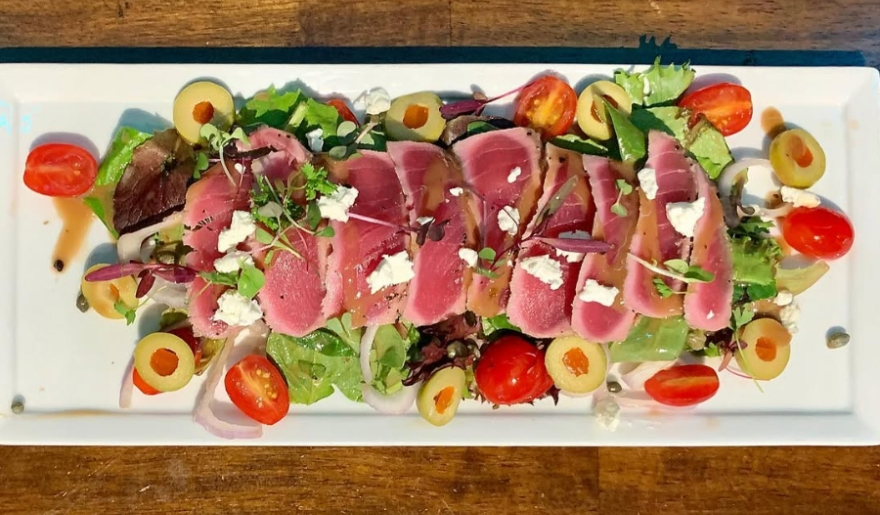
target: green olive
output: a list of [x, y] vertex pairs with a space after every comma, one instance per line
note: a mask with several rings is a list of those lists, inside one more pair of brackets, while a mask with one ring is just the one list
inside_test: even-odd
[[825, 172], [826, 160], [824, 151], [812, 135], [801, 129], [792, 129], [781, 133], [773, 139], [770, 148], [770, 161], [775, 172], [780, 181], [785, 185], [798, 188], [809, 188], [819, 181]]
[[182, 339], [171, 333], [158, 332], [147, 335], [137, 345], [134, 352], [134, 366], [141, 378], [150, 386], [161, 392], [177, 391], [187, 385], [193, 377], [195, 368], [195, 360], [193, 352], [187, 343]]
[[604, 350], [601, 345], [583, 339], [577, 336], [566, 336], [554, 339], [547, 349], [545, 356], [545, 366], [555, 385], [561, 390], [577, 394], [583, 394], [591, 392], [598, 388], [606, 378], [607, 358]]
[[136, 297], [137, 283], [133, 277], [127, 276], [107, 281], [86, 281], [85, 276], [108, 265], [104, 264], [96, 264], [86, 270], [81, 281], [81, 292], [87, 304], [103, 317], [111, 319], [122, 319], [124, 315], [115, 309], [116, 303], [120, 302], [129, 309], [135, 309], [139, 306]]
[[627, 92], [621, 86], [609, 81], [596, 81], [583, 90], [578, 99], [576, 116], [578, 125], [587, 136], [600, 140], [609, 140], [612, 135], [611, 123], [605, 112], [605, 105], [603, 99], [619, 109], [623, 113], [629, 116], [632, 106], [632, 100]]
[[391, 139], [403, 141], [436, 142], [440, 137], [445, 127], [446, 122], [441, 115], [440, 110], [442, 102], [436, 94], [429, 92], [421, 92], [402, 96], [395, 99], [386, 115], [385, 122], [387, 134]]
[[192, 144], [202, 141], [200, 132], [203, 125], [211, 122], [221, 130], [227, 130], [232, 123], [235, 108], [232, 96], [226, 88], [218, 84], [207, 81], [200, 81], [190, 84], [182, 89], [175, 99], [173, 107], [173, 121], [175, 128], [183, 139]]
[[746, 347], [736, 351], [735, 356], [737, 363], [741, 369], [755, 379], [762, 380], [770, 380], [779, 376], [788, 364], [790, 357], [790, 344], [792, 337], [782, 324], [771, 318], [761, 318], [748, 323], [742, 331], [741, 340]]
[[425, 420], [436, 426], [442, 426], [451, 421], [457, 411], [465, 386], [466, 377], [463, 369], [456, 367], [448, 367], [440, 370], [432, 375], [425, 383], [419, 392], [417, 400], [417, 405], [419, 412]]

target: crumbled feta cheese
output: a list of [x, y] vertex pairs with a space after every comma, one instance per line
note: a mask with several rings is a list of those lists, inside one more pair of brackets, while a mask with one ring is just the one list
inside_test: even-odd
[[264, 170], [264, 166], [262, 161], [258, 159], [251, 162], [251, 169], [252, 173], [257, 175], [262, 174]]
[[420, 225], [425, 225], [430, 223], [434, 221], [434, 217], [424, 216], [422, 217], [418, 217], [416, 221]]
[[637, 173], [639, 184], [647, 199], [654, 200], [658, 191], [658, 184], [656, 178], [656, 171], [651, 168], [644, 168]]
[[322, 218], [342, 222], [348, 222], [348, 211], [353, 205], [359, 193], [357, 189], [352, 187], [337, 186], [336, 190], [331, 195], [323, 195], [317, 199], [317, 204]]
[[593, 413], [600, 425], [610, 431], [615, 431], [618, 427], [620, 423], [620, 408], [614, 399], [615, 398], [609, 396], [601, 399], [596, 404], [594, 408]]
[[232, 251], [214, 261], [214, 267], [217, 272], [224, 273], [232, 273], [236, 272], [246, 265], [254, 266], [254, 262], [252, 257], [249, 253], [240, 251]]
[[323, 129], [319, 127], [305, 134], [307, 138], [309, 147], [312, 152], [317, 153], [322, 152], [324, 144], [323, 133]]
[[531, 257], [523, 259], [520, 264], [525, 271], [547, 285], [549, 285], [551, 290], [558, 290], [563, 284], [561, 264], [547, 255]]
[[364, 104], [366, 113], [372, 115], [378, 115], [387, 111], [390, 109], [391, 101], [390, 95], [388, 93], [384, 88], [378, 87], [364, 92], [364, 93], [355, 100], [355, 103]]
[[413, 263], [406, 251], [402, 251], [396, 254], [384, 256], [378, 266], [367, 278], [367, 282], [371, 288], [371, 293], [375, 293], [386, 287], [408, 282], [415, 276], [413, 268]]
[[789, 305], [794, 301], [794, 297], [792, 293], [786, 290], [780, 290], [774, 300], [775, 305], [783, 307]]
[[557, 256], [565, 259], [569, 263], [576, 263], [581, 261], [584, 259], [585, 255], [581, 253], [561, 250], [559, 249], [554, 249]]
[[518, 210], [514, 207], [510, 206], [505, 206], [497, 213], [497, 219], [499, 228], [512, 236], [516, 235], [519, 228], [520, 218]]
[[710, 310], [707, 314], [706, 319], [709, 320], [713, 319], [715, 316], [715, 315], [714, 311]]
[[613, 304], [619, 292], [618, 288], [614, 286], [606, 286], [599, 283], [593, 279], [587, 279], [578, 297], [582, 302], [596, 302], [604, 306], [609, 307]]
[[467, 248], [461, 248], [458, 252], [459, 257], [470, 267], [475, 267], [478, 261], [479, 257], [477, 251]]
[[245, 169], [243, 165], [240, 163], [235, 163], [234, 168], [238, 173], [243, 173]]
[[787, 186], [781, 186], [780, 192], [783, 202], [790, 203], [795, 207], [804, 207], [811, 208], [819, 206], [822, 203], [819, 197], [807, 191]]
[[780, 320], [787, 330], [792, 334], [796, 333], [798, 330], [797, 323], [800, 316], [800, 308], [796, 303], [792, 302], [781, 309], [779, 314]]
[[251, 213], [247, 211], [234, 211], [232, 217], [230, 227], [221, 231], [218, 237], [218, 251], [225, 253], [237, 247], [238, 244], [244, 241], [256, 231], [256, 225], [253, 217]]
[[689, 237], [693, 237], [696, 224], [705, 212], [706, 198], [700, 198], [693, 202], [682, 202], [670, 203], [666, 205], [667, 216], [674, 229], [680, 234]]
[[457, 197], [461, 195], [464, 191], [463, 188], [459, 187], [454, 187], [449, 190], [449, 192], [453, 197]]
[[236, 290], [227, 290], [218, 300], [218, 309], [212, 320], [224, 322], [230, 326], [248, 326], [262, 318], [263, 314], [262, 310], [257, 302], [242, 295]]
[[510, 171], [506, 181], [509, 183], [514, 183], [518, 178], [521, 175], [522, 171], [521, 167], [517, 166]]

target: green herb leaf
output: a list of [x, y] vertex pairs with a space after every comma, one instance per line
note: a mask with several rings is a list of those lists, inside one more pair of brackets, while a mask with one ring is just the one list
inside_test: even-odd
[[482, 325], [483, 333], [488, 336], [497, 331], [502, 330], [510, 330], [518, 332], [522, 332], [520, 328], [510, 322], [507, 314], [502, 314], [491, 317], [482, 317]]
[[659, 277], [654, 277], [653, 281], [652, 281], [655, 288], [661, 298], [667, 298], [674, 294], [673, 290]]
[[610, 211], [614, 214], [620, 217], [624, 217], [628, 215], [628, 211], [625, 206], [623, 206], [619, 201], [611, 206]]
[[548, 142], [558, 147], [583, 154], [605, 157], [609, 156], [609, 151], [608, 147], [604, 145], [589, 139], [585, 139], [573, 134], [566, 134], [552, 139]]
[[114, 310], [125, 318], [126, 321], [126, 325], [130, 325], [134, 323], [136, 316], [136, 309], [129, 308], [124, 302], [120, 300], [114, 303]]
[[312, 404], [333, 394], [334, 386], [348, 398], [357, 401], [361, 400], [361, 384], [363, 380], [358, 359], [352, 355], [329, 356], [300, 344], [295, 338], [278, 333], [272, 333], [267, 344], [267, 353], [278, 365], [288, 382], [291, 403], [302, 404]]
[[478, 256], [481, 259], [487, 261], [493, 261], [496, 259], [497, 255], [496, 251], [490, 247], [485, 247], [479, 251]]
[[671, 64], [665, 67], [661, 66], [659, 56], [647, 71], [630, 73], [623, 70], [617, 70], [614, 74], [614, 81], [624, 89], [630, 96], [635, 104], [649, 106], [673, 101], [683, 94], [694, 79], [695, 73], [690, 67], [688, 63], [678, 66]]
[[646, 135], [630, 121], [629, 117], [622, 113], [607, 101], [603, 99], [605, 103], [606, 113], [608, 113], [611, 119], [619, 149], [621, 161], [630, 164], [635, 163], [643, 158], [647, 154], [646, 141]]
[[94, 212], [96, 216], [105, 226], [114, 238], [118, 238], [118, 233], [113, 225], [113, 221], [108, 215], [107, 209], [104, 203], [101, 199], [94, 197], [85, 197], [83, 200], [84, 204]]
[[698, 282], [702, 282], [706, 283], [714, 281], [715, 276], [714, 274], [703, 269], [697, 266], [690, 266], [687, 271], [684, 275], [685, 278]]
[[341, 138], [345, 138], [351, 135], [356, 134], [357, 129], [357, 125], [350, 121], [342, 121], [337, 128], [336, 134]]
[[316, 167], [310, 163], [306, 163], [302, 165], [300, 172], [306, 178], [305, 191], [307, 200], [314, 200], [318, 194], [327, 195], [334, 193], [338, 187], [328, 179], [328, 171], [323, 167]]
[[99, 166], [94, 186], [101, 186], [114, 185], [118, 183], [131, 161], [134, 149], [152, 137], [152, 135], [130, 127], [121, 127], [117, 132], [111, 144], [108, 152]]
[[630, 195], [633, 191], [633, 186], [629, 184], [626, 180], [622, 179], [615, 180], [615, 185], [619, 192], [624, 195]]
[[244, 264], [241, 269], [241, 273], [237, 282], [237, 287], [240, 294], [250, 299], [254, 298], [259, 291], [265, 284], [265, 277], [263, 273], [253, 265], [248, 264]]
[[339, 125], [344, 121], [334, 107], [309, 98], [304, 101], [294, 113], [290, 121], [293, 131], [301, 141], [305, 141], [307, 133], [318, 128], [322, 129], [325, 148], [340, 145], [340, 139], [337, 135]]
[[721, 352], [716, 343], [709, 343], [702, 351], [703, 355], [707, 357], [721, 357]]
[[746, 292], [750, 301], [755, 301], [774, 298], [778, 295], [778, 290], [775, 282], [766, 285], [756, 284], [748, 284], [745, 289]]
[[236, 127], [231, 134], [231, 138], [242, 142], [249, 146], [250, 146], [250, 142], [244, 130], [240, 127]]
[[200, 129], [200, 136], [206, 140], [213, 145], [221, 138], [221, 132], [217, 127], [210, 123], [205, 123]]
[[290, 337], [300, 345], [306, 348], [314, 350], [326, 356], [356, 356], [354, 350], [336, 333], [328, 329], [318, 329], [307, 335], [302, 337]]
[[335, 233], [334, 228], [328, 225], [316, 233], [316, 236], [321, 237], [327, 237], [329, 238], [335, 236]]
[[237, 286], [238, 282], [237, 274], [233, 273], [207, 272], [199, 272], [199, 276], [208, 283], [229, 286]]
[[353, 350], [355, 354], [359, 354], [360, 342], [363, 331], [362, 329], [351, 329], [352, 317], [351, 313], [347, 312], [337, 318], [334, 318], [327, 321], [326, 328], [332, 331], [341, 337], [344, 342]]
[[256, 231], [256, 238], [258, 242], [264, 245], [270, 245], [274, 243], [274, 235], [270, 233], [264, 229], [259, 226]]
[[685, 261], [681, 259], [672, 259], [664, 262], [664, 266], [668, 269], [672, 271], [683, 275], [687, 273], [689, 269], [689, 264]]
[[656, 319], [642, 316], [630, 331], [625, 341], [609, 344], [609, 350], [612, 362], [671, 361], [677, 359], [686, 347], [687, 336], [690, 329], [682, 317], [671, 317], [663, 319]]
[[197, 179], [201, 177], [202, 172], [206, 171], [209, 167], [209, 162], [208, 155], [203, 152], [197, 152], [196, 155], [196, 162], [193, 174], [193, 177]]
[[735, 332], [742, 327], [749, 323], [753, 318], [754, 320], [755, 312], [753, 306], [749, 304], [745, 306], [741, 306], [733, 309], [731, 317], [731, 325]]
[[485, 121], [481, 120], [479, 120], [468, 123], [466, 130], [466, 135], [474, 135], [486, 132], [497, 130], [497, 127]]
[[267, 91], [260, 93], [247, 101], [239, 113], [239, 123], [245, 126], [266, 125], [283, 130], [295, 109], [304, 99], [300, 91], [279, 93], [272, 85]]
[[394, 325], [385, 325], [378, 328], [370, 353], [370, 365], [374, 376], [372, 384], [378, 391], [384, 394], [390, 394], [402, 389], [402, 381], [408, 373], [405, 364], [408, 349], [415, 342], [411, 340], [409, 330], [405, 339]]
[[486, 277], [489, 279], [497, 279], [500, 275], [500, 274], [490, 269], [484, 267], [478, 266], [473, 269], [476, 274]]
[[306, 219], [309, 226], [312, 231], [316, 230], [322, 219], [319, 209], [315, 201], [308, 202], [307, 210]]

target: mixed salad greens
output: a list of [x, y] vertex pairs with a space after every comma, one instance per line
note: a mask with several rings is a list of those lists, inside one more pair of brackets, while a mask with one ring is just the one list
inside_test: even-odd
[[[695, 72], [689, 65], [661, 65], [659, 60], [643, 71], [616, 70], [612, 79], [594, 82], [579, 93], [556, 75], [542, 75], [506, 95], [445, 102], [432, 91], [391, 98], [381, 87], [368, 90], [355, 102], [364, 109], [358, 117], [343, 98], [313, 98], [298, 90], [265, 89], [236, 107], [231, 93], [219, 84], [205, 80], [185, 86], [174, 101], [173, 127], [151, 135], [129, 126], [119, 129], [100, 165], [86, 150], [67, 144], [43, 144], [29, 154], [23, 182], [42, 195], [81, 198], [117, 241], [119, 261], [90, 267], [82, 276], [80, 308], [132, 324], [146, 302], [167, 305], [159, 331], [138, 341], [119, 404], [128, 407], [132, 394], [163, 395], [186, 387], [197, 374], [209, 373], [194, 416], [212, 433], [231, 438], [260, 436], [259, 426], [224, 423], [211, 413], [212, 389], [222, 377], [231, 402], [257, 424], [275, 424], [287, 415], [290, 404], [311, 405], [338, 392], [354, 402], [365, 402], [385, 413], [405, 413], [415, 403], [423, 418], [436, 426], [450, 422], [464, 398], [498, 405], [528, 404], [544, 397], [594, 395], [596, 412], [611, 425], [621, 406], [690, 406], [709, 400], [717, 391], [722, 370], [759, 383], [777, 378], [787, 366], [799, 314], [796, 297], [817, 282], [853, 245], [853, 227], [847, 218], [807, 191], [826, 171], [822, 146], [802, 128], [776, 128], [768, 158], [734, 162], [725, 139], [751, 123], [753, 106], [748, 88], [730, 82], [692, 89]], [[461, 142], [515, 130], [540, 139], [541, 152], [588, 157], [574, 175], [531, 208], [532, 220], [519, 218], [530, 210], [500, 209], [496, 224], [511, 235], [504, 247], [488, 245], [487, 195], [465, 175], [432, 187], [446, 204], [467, 198], [464, 212], [484, 203], [472, 229], [480, 236], [455, 246], [460, 308], [424, 325], [405, 318], [402, 306], [422, 275], [413, 260], [453, 238], [456, 220], [423, 216], [393, 221], [357, 208], [369, 198], [350, 178], [374, 159], [402, 167], [392, 142], [418, 142], [432, 147], [456, 170], [464, 152]], [[555, 334], [526, 334], [513, 310], [472, 308], [468, 284], [482, 281], [505, 288], [511, 274], [529, 279], [537, 295], [567, 295], [564, 328]], [[577, 275], [583, 263], [614, 250], [611, 234], [617, 221], [632, 220], [629, 238], [647, 215], [661, 219], [651, 238], [674, 238], [681, 250], [675, 259], [653, 260], [634, 242], [615, 266], [620, 282]], [[351, 240], [368, 238], [351, 227], [379, 227], [406, 244], [362, 265], [362, 292], [328, 309], [338, 258]], [[568, 321], [576, 304], [608, 307], [630, 318], [623, 337], [597, 342]], [[597, 218], [593, 235], [549, 234], [547, 228], [588, 177], [593, 199], [588, 216]], [[691, 168], [668, 171], [685, 174], [694, 193], [688, 202], [670, 202], [659, 216], [645, 211], [661, 204], [670, 187], [654, 144], [668, 137]], [[733, 292], [721, 311], [707, 311], [701, 324], [693, 324], [693, 299], [714, 282], [728, 281]], [[724, 210], [716, 254], [700, 260], [701, 228], [717, 199]], [[672, 308], [661, 317], [640, 306], [621, 278], [636, 271], [647, 276], [647, 302]], [[764, 204], [742, 204], [749, 179], [763, 173], [776, 181]], [[605, 209], [593, 169], [606, 163], [618, 174]], [[372, 302], [396, 302], [379, 324], [356, 299], [381, 292]], [[515, 94], [510, 117], [484, 116], [485, 105]], [[321, 305], [290, 304], [309, 295], [313, 287], [319, 289]], [[237, 363], [226, 363], [234, 344], [250, 351]], [[518, 165], [504, 174], [513, 185], [524, 171]], [[695, 194], [704, 173], [710, 194]], [[311, 308], [317, 324], [297, 323]], [[410, 211], [417, 204], [404, 184]], [[547, 167], [546, 163], [533, 171], [540, 181]], [[541, 245], [548, 255], [528, 258]]]

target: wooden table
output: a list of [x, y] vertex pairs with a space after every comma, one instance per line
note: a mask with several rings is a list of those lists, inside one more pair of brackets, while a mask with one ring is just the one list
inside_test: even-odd
[[[449, 448], [422, 449], [76, 448], [5, 448], [0, 448], [0, 513], [248, 514], [253, 513], [404, 514], [551, 513], [556, 514], [725, 513], [880, 513], [880, 448], [539, 449]], [[407, 2], [347, 0], [271, 0], [187, 2], [183, 0], [0, 0], [0, 47], [92, 46], [277, 47], [322, 46], [519, 46], [586, 47], [533, 54], [546, 59], [619, 62], [651, 59], [657, 50], [649, 38], [673, 38], [662, 47], [665, 56], [680, 55], [702, 64], [880, 64], [880, 8], [875, 0], [699, 0], [519, 0], [412, 0]], [[114, 60], [126, 55], [110, 50], [57, 52], [0, 49], [0, 59]], [[218, 59], [217, 52], [181, 51], [137, 54], [143, 60]], [[469, 50], [444, 54], [455, 58], [498, 55]], [[276, 54], [246, 53], [245, 57], [271, 61]], [[319, 54], [333, 60], [346, 60], [340, 51]], [[419, 55], [374, 51], [372, 57]], [[529, 54], [524, 50], [506, 54], [513, 60]]]

